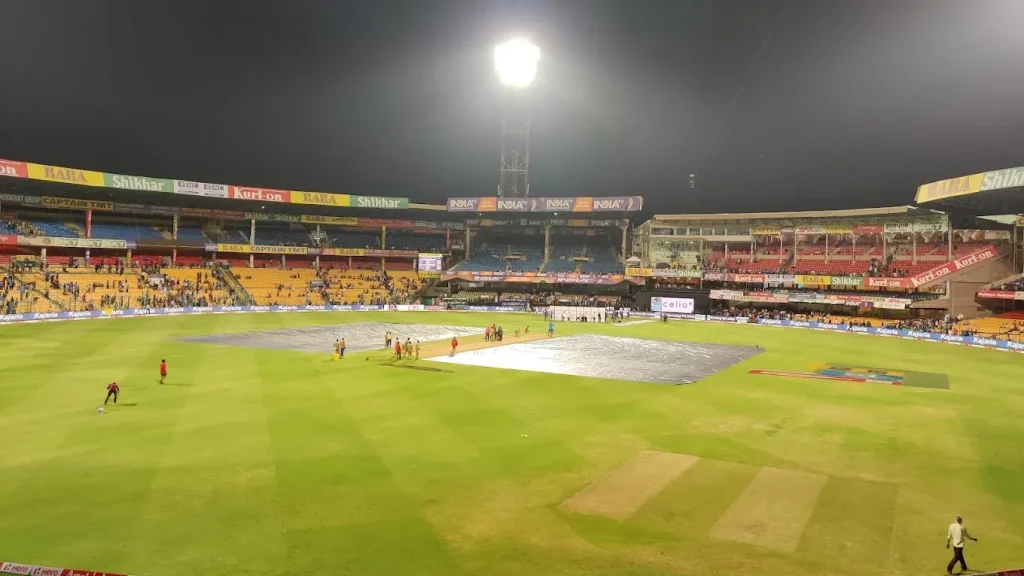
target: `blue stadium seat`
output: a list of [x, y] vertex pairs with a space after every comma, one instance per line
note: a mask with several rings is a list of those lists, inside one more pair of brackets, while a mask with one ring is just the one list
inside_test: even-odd
[[80, 233], [69, 227], [66, 223], [58, 221], [53, 221], [33, 220], [29, 223], [38, 231], [40, 235], [55, 237], [76, 238], [81, 237]]
[[140, 239], [166, 239], [156, 228], [149, 226], [138, 226], [129, 224], [93, 223], [90, 235], [94, 238], [123, 240], [128, 241], [136, 241]]
[[179, 226], [177, 239], [182, 241], [193, 242], [207, 242], [207, 238], [201, 229], [192, 227], [183, 227]]

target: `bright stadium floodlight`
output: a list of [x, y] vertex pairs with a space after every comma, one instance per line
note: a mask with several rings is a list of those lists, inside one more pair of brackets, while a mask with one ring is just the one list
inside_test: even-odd
[[495, 49], [495, 69], [502, 84], [515, 88], [524, 88], [529, 86], [537, 75], [540, 52], [539, 48], [528, 41], [523, 39], [514, 39], [498, 45]]

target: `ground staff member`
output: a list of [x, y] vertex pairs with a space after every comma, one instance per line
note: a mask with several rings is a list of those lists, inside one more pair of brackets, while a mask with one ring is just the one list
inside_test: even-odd
[[964, 538], [977, 542], [977, 539], [971, 536], [963, 524], [962, 517], [956, 515], [955, 522], [949, 526], [947, 537], [947, 549], [952, 545], [954, 554], [952, 559], [947, 566], [947, 574], [951, 574], [956, 562], [960, 563], [962, 572], [966, 572], [968, 568], [963, 554]]

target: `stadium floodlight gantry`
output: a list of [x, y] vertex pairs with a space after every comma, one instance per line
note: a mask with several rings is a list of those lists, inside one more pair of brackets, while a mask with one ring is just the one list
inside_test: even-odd
[[517, 93], [506, 93], [503, 105], [499, 186], [497, 196], [502, 197], [524, 197], [529, 195], [529, 141], [530, 125], [529, 116], [524, 109], [521, 92], [533, 83], [537, 75], [540, 56], [539, 48], [525, 39], [514, 39], [497, 45], [494, 52], [495, 68], [500, 83]]

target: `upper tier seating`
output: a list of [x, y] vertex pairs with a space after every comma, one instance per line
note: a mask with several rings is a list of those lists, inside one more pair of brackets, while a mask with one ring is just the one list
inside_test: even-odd
[[442, 234], [415, 234], [400, 232], [393, 232], [389, 230], [386, 235], [387, 248], [394, 250], [415, 250], [419, 252], [430, 253], [436, 253], [445, 251], [445, 236]]
[[38, 220], [33, 220], [28, 223], [35, 229], [37, 235], [54, 237], [77, 238], [83, 236], [79, 231], [72, 227], [68, 223], [60, 221]]
[[91, 237], [103, 239], [113, 239], [129, 241], [136, 241], [142, 239], [165, 239], [164, 235], [152, 226], [142, 225], [137, 226], [130, 224], [93, 223], [91, 230]]

